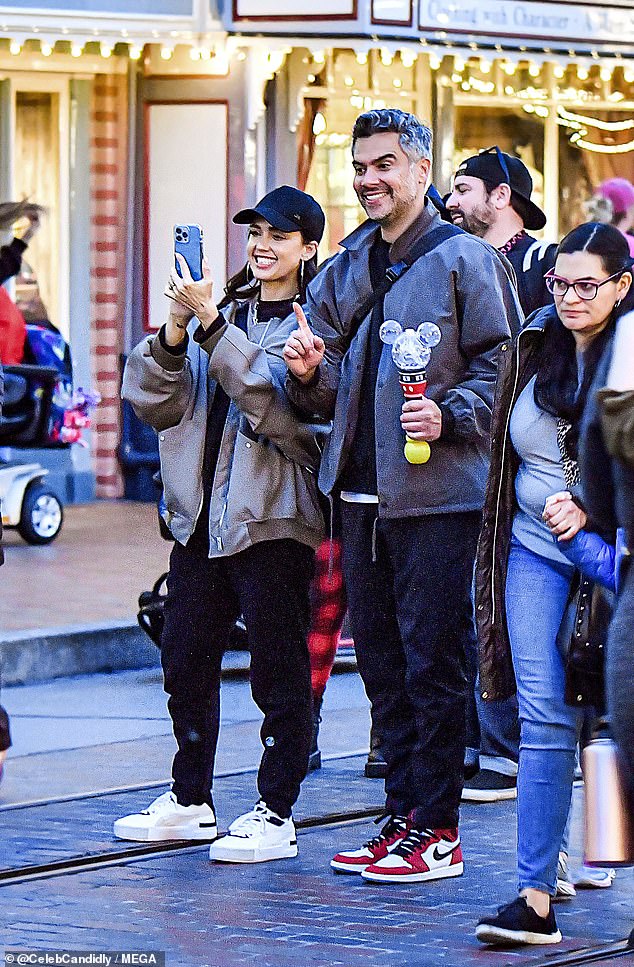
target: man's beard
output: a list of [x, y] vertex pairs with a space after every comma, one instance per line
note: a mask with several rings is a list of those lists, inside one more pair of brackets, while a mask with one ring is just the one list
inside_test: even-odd
[[483, 205], [473, 211], [468, 215], [461, 210], [462, 220], [461, 226], [469, 233], [482, 238], [484, 237], [491, 226], [493, 219], [490, 206]]
[[402, 193], [397, 197], [392, 189], [389, 196], [393, 204], [391, 210], [380, 216], [370, 214], [363, 203], [361, 197], [359, 200], [362, 207], [371, 220], [384, 227], [398, 222], [406, 216], [411, 210], [417, 198], [417, 190], [412, 186], [405, 197]]

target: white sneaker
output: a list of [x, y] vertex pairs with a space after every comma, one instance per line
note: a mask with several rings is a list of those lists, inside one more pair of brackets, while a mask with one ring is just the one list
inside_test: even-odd
[[558, 858], [556, 889], [555, 899], [560, 900], [566, 900], [574, 898], [577, 894], [571, 878], [568, 865], [568, 855], [564, 852], [560, 850]]
[[583, 865], [580, 869], [574, 881], [576, 886], [583, 889], [603, 889], [611, 887], [616, 875], [616, 871], [611, 868], [596, 868]]
[[217, 825], [213, 809], [208, 804], [183, 806], [178, 803], [174, 794], [170, 791], [157, 798], [142, 812], [129, 815], [115, 821], [114, 826], [114, 835], [118, 838], [128, 840], [157, 842], [179, 840], [214, 840], [217, 836]]
[[296, 833], [292, 818], [283, 819], [267, 807], [265, 803], [261, 801], [256, 804], [253, 810], [239, 817], [230, 825], [227, 835], [222, 837], [211, 845], [209, 855], [211, 860], [222, 862], [254, 863], [297, 856], [298, 852]]

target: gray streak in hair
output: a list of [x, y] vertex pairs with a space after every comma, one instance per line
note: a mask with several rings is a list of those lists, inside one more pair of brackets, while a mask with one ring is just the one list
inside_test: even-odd
[[373, 110], [360, 115], [354, 125], [352, 135], [352, 146], [353, 152], [356, 141], [361, 138], [366, 138], [378, 133], [391, 132], [398, 134], [400, 146], [411, 162], [416, 162], [422, 159], [431, 159], [432, 149], [432, 131], [414, 115], [394, 108], [386, 108]]

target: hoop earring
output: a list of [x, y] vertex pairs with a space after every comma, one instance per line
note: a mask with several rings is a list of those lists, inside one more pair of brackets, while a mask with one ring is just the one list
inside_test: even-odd
[[246, 283], [250, 286], [254, 281], [254, 276], [253, 272], [249, 263], [247, 261], [246, 266]]
[[305, 261], [302, 259], [300, 262], [300, 268], [299, 277], [300, 287], [300, 291], [303, 295], [304, 283], [304, 277]]
[[622, 299], [620, 298], [616, 300], [614, 307], [614, 309], [617, 309], [620, 305], [622, 301]]

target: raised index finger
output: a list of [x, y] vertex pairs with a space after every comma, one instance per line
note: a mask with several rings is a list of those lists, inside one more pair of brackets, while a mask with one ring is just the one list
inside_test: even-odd
[[304, 332], [312, 333], [305, 314], [300, 304], [296, 302], [293, 303], [293, 308], [299, 328]]

